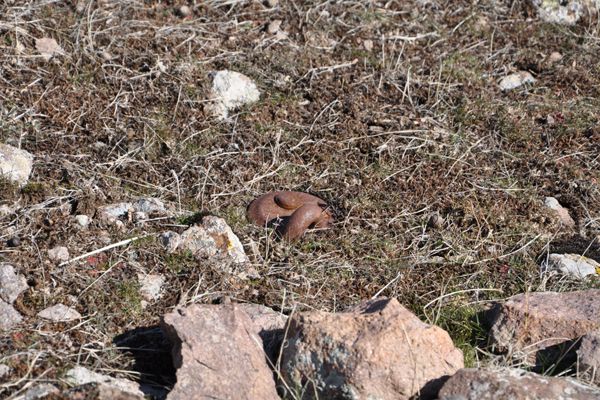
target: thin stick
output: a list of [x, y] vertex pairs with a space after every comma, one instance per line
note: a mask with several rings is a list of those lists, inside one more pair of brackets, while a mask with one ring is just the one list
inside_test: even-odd
[[78, 261], [87, 257], [118, 247], [126, 245], [130, 243], [147, 237], [152, 236], [152, 233], [147, 235], [139, 236], [121, 241], [116, 243], [111, 244], [102, 248], [98, 249], [92, 251], [76, 257], [72, 259], [59, 264], [59, 266], [64, 266], [76, 261]]

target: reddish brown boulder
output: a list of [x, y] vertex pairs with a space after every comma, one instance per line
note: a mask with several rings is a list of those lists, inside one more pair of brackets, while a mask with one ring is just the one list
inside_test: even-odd
[[577, 352], [577, 369], [581, 380], [588, 383], [600, 386], [600, 329], [582, 336], [580, 346]]
[[272, 372], [268, 367], [261, 340], [258, 335], [258, 330], [244, 311], [236, 304], [208, 305], [195, 304], [183, 309], [178, 309], [164, 316], [162, 324], [164, 330], [174, 345], [172, 352], [174, 365], [177, 369], [177, 383], [168, 396], [170, 400], [188, 400], [213, 398], [238, 400], [271, 399], [278, 399]]
[[559, 293], [555, 292], [543, 292], [519, 294], [510, 298], [503, 304], [496, 304], [489, 313], [492, 324], [490, 332], [490, 342], [495, 350], [508, 353], [513, 357], [522, 359], [531, 364], [543, 365], [564, 357], [568, 352], [573, 353], [575, 341], [582, 336], [600, 327], [600, 290], [587, 290], [583, 291]]
[[304, 312], [291, 316], [282, 356], [282, 374], [289, 387], [302, 393], [301, 397], [305, 399], [407, 399], [419, 393], [425, 396], [435, 394], [442, 379], [463, 367], [463, 356], [443, 329], [424, 323], [394, 299], [379, 299], [363, 303], [344, 313]]
[[284, 330], [288, 317], [268, 307], [262, 305], [250, 303], [244, 303], [238, 305], [250, 318], [257, 329], [263, 344], [263, 348], [271, 363], [271, 366], [274, 366], [277, 360], [284, 335]]
[[494, 400], [498, 399], [527, 400], [533, 399], [540, 400], [581, 400], [598, 399], [600, 395], [600, 390], [589, 387], [571, 379], [544, 376], [522, 370], [509, 368], [501, 368], [497, 369], [461, 369], [446, 382], [441, 389], [438, 396], [439, 400]]

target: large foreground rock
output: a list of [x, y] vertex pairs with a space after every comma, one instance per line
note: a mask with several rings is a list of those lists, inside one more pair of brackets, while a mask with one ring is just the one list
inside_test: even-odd
[[279, 354], [285, 331], [285, 327], [288, 317], [268, 307], [262, 305], [249, 303], [246, 303], [238, 305], [250, 318], [257, 329], [263, 344], [263, 348], [271, 363], [275, 365]]
[[185, 309], [178, 309], [164, 317], [162, 325], [165, 332], [174, 345], [172, 352], [174, 365], [177, 369], [177, 383], [168, 396], [170, 400], [215, 399], [248, 400], [259, 399], [263, 400], [278, 399], [272, 372], [268, 366], [257, 329], [248, 316], [237, 304], [209, 305], [195, 304]]
[[490, 311], [488, 316], [492, 323], [490, 334], [490, 342], [496, 351], [511, 353], [514, 357], [521, 358], [531, 364], [543, 364], [552, 362], [557, 358], [565, 355], [563, 351], [571, 348], [572, 341], [576, 340], [587, 333], [600, 328], [600, 290], [587, 290], [566, 293], [548, 292], [526, 293], [517, 295], [510, 298], [503, 304], [496, 304]]
[[421, 392], [424, 398], [435, 394], [444, 377], [451, 375], [463, 366], [463, 354], [453, 344], [448, 334], [438, 327], [424, 323], [394, 299], [379, 299], [363, 303], [345, 313], [306, 312], [297, 314], [291, 317], [282, 356], [282, 374], [289, 387], [303, 390], [302, 398], [309, 399], [407, 399]]
[[577, 352], [577, 368], [580, 377], [583, 381], [600, 386], [600, 329], [582, 336], [580, 346]]
[[517, 369], [503, 368], [499, 369], [462, 369], [450, 378], [443, 386], [439, 393], [438, 400], [494, 400], [499, 399], [522, 400], [555, 400], [559, 399], [566, 400], [587, 400], [600, 398], [600, 390], [589, 387], [568, 378], [559, 378], [544, 376]]
[[8, 145], [0, 143], [0, 177], [2, 177], [20, 185], [25, 185], [27, 182], [31, 173], [33, 164], [33, 156], [27, 151]]

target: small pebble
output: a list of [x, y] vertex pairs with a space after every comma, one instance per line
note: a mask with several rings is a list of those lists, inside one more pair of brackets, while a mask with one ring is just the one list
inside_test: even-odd
[[363, 46], [366, 51], [372, 51], [373, 47], [373, 41], [371, 40], [366, 40], [363, 42]]
[[562, 60], [563, 57], [561, 53], [557, 52], [552, 52], [549, 56], [548, 60], [552, 63], [555, 63], [561, 60]]
[[276, 34], [280, 29], [282, 22], [282, 20], [274, 20], [270, 22], [267, 28], [267, 32], [270, 34]]
[[90, 222], [90, 218], [86, 215], [82, 215], [84, 214], [80, 215], [77, 215], [75, 218], [77, 222], [80, 226], [84, 228], [88, 226]]
[[177, 10], [178, 14], [182, 17], [187, 17], [191, 15], [192, 13], [192, 11], [189, 6], [185, 5], [182, 6], [178, 8], [180, 9]]
[[67, 248], [63, 246], [58, 246], [48, 250], [48, 258], [53, 261], [58, 263], [68, 261], [70, 257], [70, 256], [69, 252]]
[[279, 0], [266, 0], [266, 2], [265, 2], [267, 6], [272, 8], [277, 6], [279, 2]]

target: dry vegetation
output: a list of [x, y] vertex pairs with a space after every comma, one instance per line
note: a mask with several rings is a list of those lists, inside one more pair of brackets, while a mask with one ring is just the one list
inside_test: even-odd
[[[2, 183], [1, 204], [19, 204], [18, 211], [0, 218], [0, 261], [13, 263], [27, 278], [30, 288], [16, 303], [26, 319], [22, 329], [0, 337], [0, 361], [13, 368], [0, 388], [2, 398], [40, 381], [60, 382], [65, 371], [78, 363], [111, 375], [142, 376], [168, 386], [173, 378], [157, 334], [154, 341], [118, 340], [136, 328], [155, 326], [163, 313], [180, 303], [217, 301], [222, 297], [265, 304], [288, 313], [293, 307], [338, 310], [374, 295], [395, 296], [418, 315], [447, 329], [466, 355], [467, 365], [511, 362], [486, 352], [484, 329], [476, 314], [489, 300], [525, 291], [599, 288], [598, 279], [581, 282], [539, 276], [539, 263], [549, 251], [573, 251], [600, 260], [600, 42], [597, 23], [589, 21], [572, 28], [541, 23], [524, 1], [473, 2], [464, 0], [400, 1], [282, 1], [273, 9], [258, 1], [224, 0], [190, 1], [191, 17], [177, 15], [183, 1], [79, 0], [0, 1], [0, 142], [21, 146], [36, 156], [31, 182], [21, 189]], [[153, 236], [64, 268], [47, 261], [47, 250], [59, 244], [69, 247], [72, 257], [130, 237], [182, 229], [202, 212], [224, 217], [241, 239], [262, 277], [247, 282], [187, 255], [167, 255]], [[296, 245], [277, 242], [270, 233], [247, 224], [244, 208], [257, 194], [280, 189], [308, 191], [327, 199], [333, 206], [338, 220], [333, 230], [308, 235]], [[94, 222], [87, 231], [76, 228], [74, 214], [93, 214], [97, 206], [142, 196], [157, 196], [178, 210], [177, 216], [140, 225], [128, 224], [126, 230], [107, 229]], [[262, 91], [261, 101], [222, 122], [203, 111], [210, 88], [210, 70], [233, 69], [254, 78]], [[167, 284], [161, 301], [141, 309], [137, 272], [164, 273]], [[44, 324], [34, 314], [58, 301], [72, 305], [86, 317], [78, 324]], [[545, 196], [554, 196], [569, 207], [578, 227], [565, 230], [542, 203]], [[498, 89], [497, 80], [516, 70], [529, 70], [538, 82], [506, 93]], [[55, 38], [65, 53], [46, 62], [35, 50], [35, 38]], [[269, 34], [265, 26], [274, 19], [281, 19], [283, 34]], [[165, 369], [148, 368], [147, 359], [162, 359]], [[5, 243], [17, 234], [22, 242], [16, 248]], [[552, 63], [550, 53], [561, 52], [562, 60]], [[145, 351], [125, 351], [126, 346], [145, 347]]]

